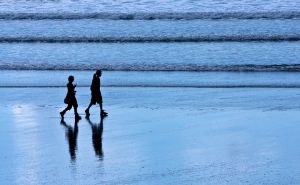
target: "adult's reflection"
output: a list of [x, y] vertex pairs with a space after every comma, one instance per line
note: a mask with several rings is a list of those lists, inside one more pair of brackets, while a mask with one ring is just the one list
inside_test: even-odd
[[69, 147], [69, 151], [71, 159], [73, 162], [76, 158], [77, 143], [78, 129], [78, 121], [75, 121], [74, 126], [74, 127], [71, 126], [67, 124], [66, 123], [63, 119], [61, 122], [61, 123], [65, 128], [65, 132], [66, 138], [68, 142]]
[[94, 123], [88, 118], [87, 119], [91, 127], [92, 131], [92, 140], [95, 153], [95, 155], [99, 157], [99, 159], [103, 160], [103, 156], [102, 141], [103, 125], [103, 123], [104, 117], [102, 116], [101, 115], [100, 124]]

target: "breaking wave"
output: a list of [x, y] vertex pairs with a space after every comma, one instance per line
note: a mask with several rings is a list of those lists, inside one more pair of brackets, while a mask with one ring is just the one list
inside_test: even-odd
[[0, 65], [0, 70], [82, 70], [80, 71], [101, 69], [107, 71], [188, 71], [193, 72], [210, 71], [239, 72], [300, 72], [300, 64], [285, 64], [263, 65], [248, 64], [230, 65], [214, 65], [192, 64], [117, 64], [113, 65], [107, 64], [45, 64], [11, 64], [5, 63]]
[[89, 43], [93, 42], [100, 43], [128, 43], [132, 42], [132, 43], [155, 42], [237, 42], [260, 41], [278, 42], [283, 41], [300, 41], [300, 34], [294, 34], [292, 35], [214, 35], [192, 36], [144, 36], [112, 37], [53, 37], [43, 37], [45, 36], [37, 37], [31, 37], [33, 36], [25, 37], [0, 37], [0, 42], [4, 42], [11, 43], [19, 42], [32, 43], [36, 42], [49, 43]]
[[60, 13], [0, 13], [0, 19], [9, 20], [22, 20], [27, 19], [36, 20], [53, 19], [66, 20], [89, 19], [96, 19], [119, 20], [185, 20], [208, 19], [300, 19], [300, 11], [291, 11], [287, 12], [283, 11], [275, 11], [273, 12], [188, 12], [184, 13], [180, 12], [167, 12], [145, 13], [110, 13], [106, 12], [96, 13], [66, 13], [68, 12]]

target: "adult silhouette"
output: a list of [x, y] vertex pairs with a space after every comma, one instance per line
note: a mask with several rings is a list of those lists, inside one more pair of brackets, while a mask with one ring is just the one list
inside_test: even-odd
[[61, 125], [65, 127], [65, 135], [68, 142], [69, 148], [70, 157], [73, 162], [76, 158], [77, 143], [78, 129], [78, 122], [79, 121], [75, 120], [74, 127], [71, 126], [67, 124], [66, 123], [63, 119], [61, 122]]
[[101, 75], [102, 77], [102, 72], [101, 70], [97, 70], [93, 76], [93, 79], [90, 87], [91, 93], [91, 98], [90, 103], [86, 110], [85, 109], [86, 117], [87, 118], [89, 118], [90, 114], [89, 110], [90, 110], [91, 107], [97, 103], [99, 104], [100, 108], [100, 115], [103, 116], [107, 116], [107, 114], [103, 109], [102, 102], [103, 104], [102, 96], [100, 88], [101, 83], [100, 80]]
[[92, 140], [95, 153], [95, 155], [99, 157], [101, 159], [103, 159], [103, 155], [102, 142], [103, 126], [103, 122], [104, 118], [105, 117], [101, 116], [100, 124], [93, 123], [88, 117], [87, 120], [89, 123], [91, 127], [92, 131]]

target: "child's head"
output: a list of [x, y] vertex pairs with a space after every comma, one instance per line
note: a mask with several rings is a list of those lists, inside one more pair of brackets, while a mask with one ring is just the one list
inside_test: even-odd
[[99, 78], [100, 76], [101, 78], [102, 72], [101, 70], [97, 70], [96, 73], [96, 74]]
[[74, 80], [74, 76], [70, 75], [68, 78], [68, 80], [71, 84]]

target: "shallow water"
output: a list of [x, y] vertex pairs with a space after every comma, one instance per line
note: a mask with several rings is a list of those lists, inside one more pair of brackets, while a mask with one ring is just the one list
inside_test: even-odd
[[90, 43], [54, 43], [50, 44], [40, 43], [4, 43], [0, 44], [0, 70], [12, 69], [19, 70], [25, 69], [42, 70], [92, 70], [100, 68], [105, 70], [130, 71], [299, 71], [299, 60], [300, 46], [299, 42], [223, 42], [221, 43], [125, 43], [121, 44], [115, 43], [108, 44]]
[[[266, 88], [300, 88], [300, 77], [298, 72], [160, 72], [154, 71], [148, 72], [138, 71], [140, 72], [126, 71], [106, 71], [101, 78], [101, 86], [106, 87], [172, 87], [176, 88], [180, 87], [193, 88], [203, 88], [207, 87], [216, 88], [238, 88], [236, 87], [245, 88], [249, 87]], [[34, 87], [38, 88], [57, 87], [66, 87], [68, 75], [72, 75], [75, 76], [75, 83], [80, 87], [90, 87], [93, 74], [93, 71], [73, 71], [69, 70], [59, 71], [54, 71], [50, 70], [46, 71], [33, 71], [29, 70], [25, 71], [3, 70], [0, 79], [0, 88], [17, 87]], [[21, 80], [15, 80], [16, 75]]]

